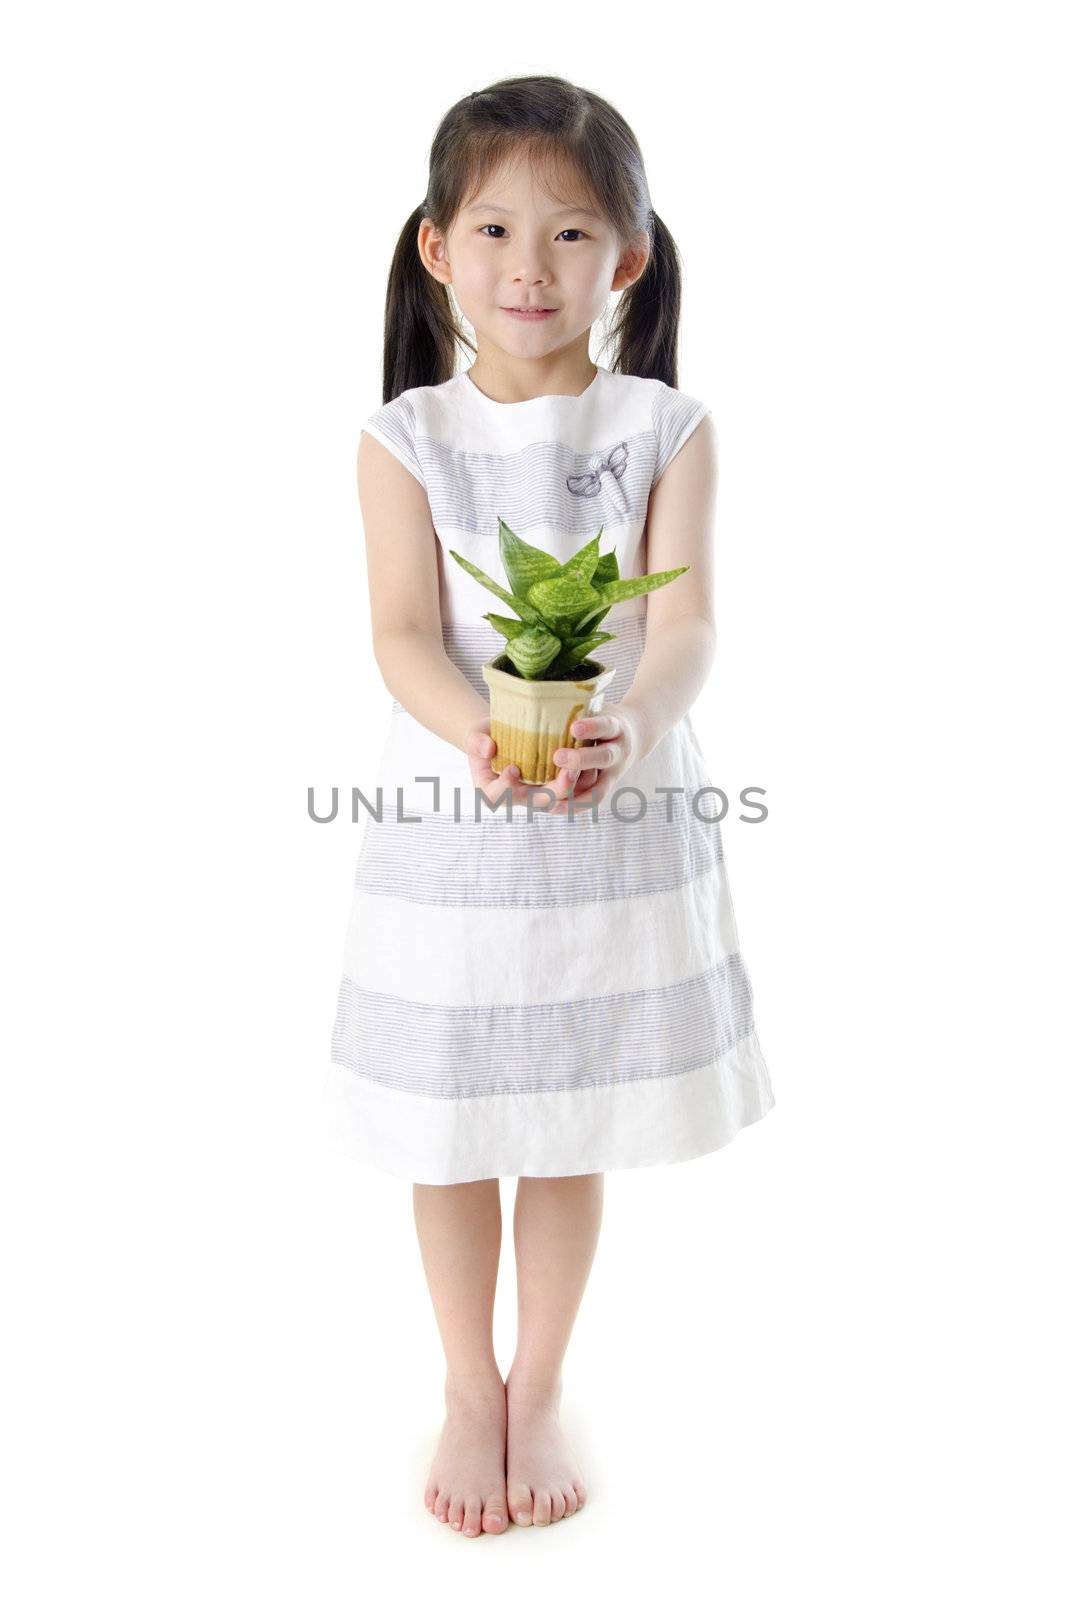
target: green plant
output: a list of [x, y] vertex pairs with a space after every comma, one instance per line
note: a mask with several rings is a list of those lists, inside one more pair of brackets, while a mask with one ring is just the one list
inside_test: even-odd
[[599, 544], [603, 529], [565, 563], [518, 537], [499, 516], [499, 553], [513, 593], [507, 590], [452, 548], [449, 553], [470, 574], [515, 611], [516, 619], [489, 612], [483, 615], [506, 640], [505, 653], [519, 674], [526, 679], [560, 679], [571, 675], [597, 645], [617, 636], [596, 629], [614, 604], [664, 586], [688, 570], [687, 566], [621, 581], [615, 551], [600, 555]]

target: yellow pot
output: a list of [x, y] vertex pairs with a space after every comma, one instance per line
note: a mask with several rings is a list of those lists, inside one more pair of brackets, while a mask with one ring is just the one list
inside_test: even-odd
[[518, 766], [523, 782], [547, 784], [560, 772], [552, 757], [558, 748], [574, 748], [594, 744], [595, 740], [575, 738], [570, 732], [572, 723], [586, 715], [595, 715], [604, 705], [606, 687], [617, 671], [590, 659], [577, 668], [574, 680], [526, 679], [511, 671], [501, 670], [500, 663], [509, 661], [506, 654], [483, 666], [482, 672], [490, 692], [490, 733], [497, 746], [490, 765], [498, 774], [511, 764]]

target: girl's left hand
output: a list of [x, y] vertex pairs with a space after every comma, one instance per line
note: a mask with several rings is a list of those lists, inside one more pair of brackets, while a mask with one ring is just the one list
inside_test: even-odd
[[621, 703], [606, 703], [598, 713], [576, 719], [570, 729], [578, 739], [595, 739], [598, 743], [577, 748], [559, 748], [554, 753], [554, 760], [558, 768], [576, 776], [574, 786], [568, 799], [546, 809], [559, 812], [588, 810], [608, 797], [628, 771], [646, 754], [647, 730], [645, 723], [634, 707]]

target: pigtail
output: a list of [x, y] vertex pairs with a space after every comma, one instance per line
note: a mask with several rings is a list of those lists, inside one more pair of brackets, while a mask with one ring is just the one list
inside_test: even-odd
[[394, 253], [387, 282], [383, 360], [383, 403], [388, 403], [409, 388], [442, 383], [454, 377], [456, 343], [468, 343], [454, 316], [447, 286], [433, 278], [420, 259], [417, 242], [420, 223], [426, 214], [424, 203], [419, 205], [404, 223]]
[[681, 300], [681, 260], [673, 237], [654, 210], [650, 210], [648, 227], [651, 243], [649, 259], [640, 277], [621, 297], [612, 335], [617, 351], [613, 369], [627, 375], [658, 379], [678, 389], [678, 344]]

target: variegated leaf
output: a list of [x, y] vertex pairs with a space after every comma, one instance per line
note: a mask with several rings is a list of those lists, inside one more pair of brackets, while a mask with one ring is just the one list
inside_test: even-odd
[[601, 557], [591, 580], [595, 587], [601, 587], [607, 583], [619, 580], [619, 568], [616, 551], [612, 550]]
[[573, 663], [577, 665], [589, 655], [593, 649], [602, 643], [618, 637], [606, 632], [595, 632], [580, 640], [573, 643], [558, 656], [558, 665], [563, 666]]
[[572, 573], [584, 582], [591, 582], [599, 561], [599, 546], [600, 532], [596, 537], [585, 546], [576, 551], [560, 569], [556, 576], [561, 577]]
[[502, 561], [514, 595], [525, 599], [532, 584], [538, 581], [558, 574], [561, 569], [559, 561], [549, 553], [524, 541], [512, 531], [502, 518], [498, 517], [499, 529], [499, 547]]
[[642, 595], [667, 584], [688, 570], [688, 565], [676, 569], [613, 582], [602, 586], [599, 591], [599, 598], [613, 605], [621, 601]]
[[510, 593], [462, 555], [453, 549], [449, 552], [465, 570], [498, 597], [510, 605], [523, 620], [533, 625], [543, 625], [544, 620], [535, 607], [524, 600]]
[[577, 626], [571, 630], [571, 637], [576, 638], [584, 635], [596, 627], [599, 622], [604, 619], [611, 607], [599, 608], [582, 619]]
[[528, 598], [550, 625], [557, 625], [569, 618], [582, 615], [601, 601], [601, 595], [579, 576], [567, 575], [537, 582], [530, 589]]
[[516, 637], [528, 624], [517, 618], [510, 618], [498, 614], [489, 613], [483, 614], [484, 620], [489, 621], [494, 628], [508, 639]]
[[508, 641], [504, 651], [524, 678], [537, 678], [561, 651], [561, 641], [556, 635], [542, 627], [529, 627]]

